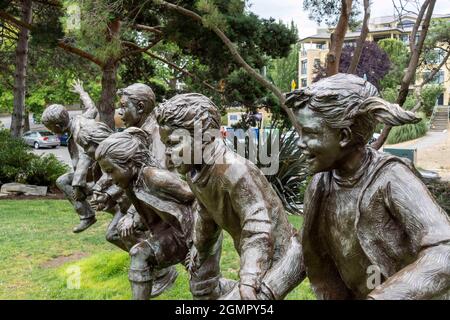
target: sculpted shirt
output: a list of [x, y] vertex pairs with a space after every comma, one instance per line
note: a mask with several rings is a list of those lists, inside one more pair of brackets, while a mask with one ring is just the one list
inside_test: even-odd
[[153, 156], [162, 168], [166, 168], [166, 163], [165, 146], [161, 140], [159, 130], [159, 126], [156, 120], [154, 112], [152, 112], [147, 118], [141, 128], [144, 131], [149, 135], [148, 147]]
[[262, 278], [274, 261], [279, 259], [287, 249], [285, 244], [289, 243], [288, 239], [293, 235], [293, 229], [287, 220], [282, 204], [277, 195], [265, 177], [255, 165], [227, 148], [222, 141], [217, 140], [205, 148], [206, 160], [209, 165], [204, 165], [201, 170], [187, 175], [187, 182], [200, 204], [201, 208], [196, 224], [196, 239], [195, 244], [199, 252], [210, 252], [221, 233], [215, 232], [217, 228], [226, 230], [232, 237], [235, 247], [241, 258], [240, 277], [240, 282], [258, 289]]
[[[402, 159], [367, 148], [370, 158], [368, 167], [360, 184], [356, 183], [353, 188], [358, 194], [355, 209], [354, 228], [358, 243], [371, 265], [378, 267], [382, 277], [381, 284], [369, 293], [368, 297], [375, 299], [418, 299], [447, 298], [450, 290], [450, 218], [436, 202], [426, 187]], [[364, 284], [358, 285], [358, 276], [364, 272], [365, 264], [359, 267], [354, 265], [355, 258], [350, 254], [354, 252], [358, 257], [363, 257], [355, 243], [352, 232], [344, 234], [343, 239], [350, 239], [353, 244], [347, 252], [346, 257], [350, 255], [352, 259], [342, 259], [342, 254], [347, 248], [334, 248], [343, 251], [332, 254], [324, 245], [323, 233], [318, 231], [323, 227], [324, 215], [323, 204], [326, 200], [328, 193], [334, 193], [330, 187], [334, 178], [329, 171], [314, 176], [305, 195], [305, 216], [302, 240], [304, 259], [307, 272], [311, 285], [319, 299], [345, 299], [358, 298]], [[346, 269], [356, 268], [354, 276]]]
[[95, 123], [95, 118], [97, 114], [96, 109], [87, 109], [82, 115], [78, 115], [71, 117], [69, 129], [70, 132], [68, 140], [68, 149], [72, 162], [74, 173], [73, 181], [72, 182], [72, 186], [82, 187], [86, 187], [86, 183], [88, 179], [88, 175], [92, 169], [91, 167], [94, 161], [88, 156], [77, 142], [78, 140], [78, 135], [81, 127], [89, 124], [93, 122]]
[[371, 264], [361, 247], [357, 236], [355, 222], [356, 222], [357, 202], [358, 198], [370, 160], [370, 155], [367, 155], [363, 164], [357, 172], [350, 177], [339, 177], [336, 172], [333, 172], [330, 187], [330, 193], [324, 200], [324, 213], [322, 230], [324, 239], [326, 239], [328, 249], [344, 282], [356, 298], [365, 298], [370, 291], [367, 285], [367, 275], [366, 271]]

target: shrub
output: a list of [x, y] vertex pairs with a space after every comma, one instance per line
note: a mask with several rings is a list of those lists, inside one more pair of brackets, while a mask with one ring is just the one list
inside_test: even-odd
[[32, 158], [33, 158], [33, 154], [27, 151], [28, 147], [23, 140], [19, 138], [15, 138], [11, 137], [9, 130], [4, 129], [0, 129], [0, 182], [4, 183], [16, 181], [16, 177], [18, 177], [23, 174], [25, 169]]
[[446, 181], [434, 181], [430, 182], [426, 182], [426, 184], [428, 188], [440, 206], [446, 211], [449, 216], [450, 214], [450, 182]]
[[433, 85], [425, 85], [421, 92], [421, 96], [423, 103], [422, 109], [428, 117], [432, 114], [434, 106], [436, 105], [436, 101], [439, 96], [443, 92], [444, 88], [440, 85], [435, 85], [431, 84]]
[[25, 183], [53, 187], [58, 177], [68, 171], [68, 166], [60, 162], [53, 154], [42, 156], [35, 155], [29, 151], [29, 148], [21, 138], [15, 138], [10, 135], [9, 130], [4, 129], [0, 129], [0, 184], [4, 183], [13, 182]]
[[397, 127], [393, 127], [388, 137], [387, 142], [389, 144], [394, 144], [415, 139], [425, 135], [428, 129], [428, 122], [423, 114], [421, 114], [422, 120], [416, 124], [408, 124]]
[[37, 185], [54, 186], [57, 178], [68, 171], [68, 166], [58, 160], [54, 154], [49, 154], [41, 156], [36, 156], [32, 158], [27, 167], [25, 173], [26, 181], [27, 183]]

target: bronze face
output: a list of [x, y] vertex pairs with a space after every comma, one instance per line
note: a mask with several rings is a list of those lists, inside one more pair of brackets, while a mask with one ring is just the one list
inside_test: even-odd
[[[161, 141], [165, 144], [166, 148], [166, 152], [168, 167], [175, 167], [180, 174], [185, 174], [191, 171], [193, 167], [193, 151], [194, 149], [189, 139], [185, 137], [181, 137], [178, 135], [174, 134], [173, 130], [166, 126], [162, 126], [159, 128], [161, 139]], [[184, 152], [188, 152], [190, 150], [191, 155], [185, 155]], [[191, 161], [183, 161], [183, 159], [188, 159]], [[174, 157], [178, 161], [173, 161]]]
[[111, 179], [119, 186], [124, 189], [128, 187], [134, 176], [132, 170], [128, 168], [123, 168], [117, 165], [107, 157], [106, 157], [98, 161], [99, 164], [105, 174], [110, 175]]
[[126, 127], [137, 126], [142, 122], [143, 118], [147, 116], [144, 112], [144, 107], [143, 103], [132, 99], [126, 95], [122, 95], [120, 98], [120, 107], [118, 113], [124, 123]]
[[299, 109], [295, 111], [296, 117], [302, 129], [301, 136], [298, 142], [298, 146], [303, 150], [303, 154], [307, 157], [306, 163], [307, 161], [309, 168], [312, 173], [327, 171], [337, 168], [337, 162], [343, 157], [343, 153], [341, 137], [341, 129], [330, 128], [321, 117], [317, 115], [307, 107]]
[[67, 132], [67, 125], [59, 123], [47, 122], [43, 124], [48, 128], [48, 129], [54, 133], [62, 135], [63, 134], [66, 132]]

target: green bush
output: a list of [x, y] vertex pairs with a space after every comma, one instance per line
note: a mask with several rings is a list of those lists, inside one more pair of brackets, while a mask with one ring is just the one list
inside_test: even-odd
[[24, 170], [26, 169], [28, 164], [34, 155], [27, 151], [28, 147], [22, 139], [15, 138], [11, 137], [9, 130], [1, 129], [0, 130], [0, 182], [4, 183], [16, 181], [16, 178], [20, 178], [20, 176], [24, 174]]
[[415, 139], [425, 135], [428, 129], [428, 122], [423, 114], [421, 114], [422, 120], [416, 124], [408, 124], [401, 126], [397, 127], [393, 127], [388, 137], [387, 142], [389, 144], [394, 144]]
[[434, 181], [430, 182], [426, 182], [426, 184], [428, 188], [440, 206], [446, 211], [449, 216], [450, 214], [450, 182], [446, 181]]
[[444, 88], [443, 89], [442, 85], [437, 85], [434, 84], [430, 85], [425, 85], [421, 92], [421, 96], [423, 103], [422, 109], [428, 117], [432, 114], [434, 106], [436, 105], [436, 101], [439, 96], [443, 92]]
[[42, 156], [35, 155], [29, 151], [29, 147], [22, 139], [11, 137], [9, 130], [4, 129], [0, 129], [0, 184], [11, 182], [15, 182], [33, 184], [53, 187], [58, 177], [68, 171], [68, 166], [60, 162], [53, 154]]
[[26, 182], [30, 184], [39, 185], [51, 186], [55, 186], [55, 182], [57, 178], [68, 171], [68, 166], [58, 160], [54, 154], [49, 154], [42, 156], [34, 156], [29, 163], [27, 167], [25, 172]]
[[[396, 102], [398, 94], [398, 90], [391, 88], [386, 88], [388, 89], [384, 89], [381, 93], [382, 98], [389, 102], [393, 103], [397, 103]], [[416, 99], [410, 94], [409, 94], [406, 99], [402, 107], [407, 110], [411, 110], [417, 103]]]

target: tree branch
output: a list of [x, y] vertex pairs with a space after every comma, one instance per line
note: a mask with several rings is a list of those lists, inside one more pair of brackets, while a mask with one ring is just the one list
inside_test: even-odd
[[156, 59], [168, 65], [174, 69], [181, 72], [186, 75], [190, 77], [194, 78], [200, 81], [206, 86], [210, 89], [215, 91], [221, 93], [220, 91], [215, 88], [215, 87], [203, 80], [202, 80], [196, 75], [182, 68], [181, 68], [175, 64], [151, 52], [150, 52], [148, 48], [141, 48], [137, 45], [131, 42], [126, 42], [124, 41], [123, 43], [128, 46], [136, 49], [135, 52], [139, 51], [144, 53], [155, 59]]
[[0, 18], [1, 18], [17, 26], [18, 27], [22, 27], [30, 30], [34, 27], [32, 25], [24, 21], [18, 19], [4, 11], [0, 10]]
[[343, 45], [348, 27], [349, 17], [351, 12], [352, 4], [352, 0], [341, 0], [341, 14], [339, 18], [338, 22], [334, 31], [330, 37], [330, 48], [326, 58], [326, 70], [327, 76], [330, 76], [339, 73], [339, 63], [341, 55]]
[[135, 29], [143, 31], [147, 31], [153, 33], [155, 33], [161, 35], [164, 33], [156, 27], [152, 27], [140, 24], [135, 24], [134, 27]]
[[123, 53], [117, 60], [120, 60], [128, 56], [140, 53], [142, 53], [149, 50], [158, 44], [162, 39], [163, 38], [159, 38], [154, 41], [154, 42], [147, 46], [143, 48], [142, 48], [135, 44], [131, 42], [127, 41], [122, 41], [122, 44], [135, 49], [131, 51]]
[[85, 51], [78, 48], [72, 46], [68, 44], [63, 41], [59, 41], [57, 46], [68, 52], [72, 53], [88, 60], [94, 63], [100, 67], [104, 67], [104, 63], [100, 60], [94, 56]]
[[369, 23], [370, 15], [370, 0], [364, 0], [364, 16], [363, 23], [360, 36], [357, 41], [357, 45], [354, 51], [352, 59], [349, 67], [347, 71], [347, 73], [354, 74], [356, 74], [357, 67], [359, 63], [365, 41], [369, 32], [368, 23]]
[[[230, 52], [235, 61], [251, 76], [263, 86], [275, 94], [279, 101], [282, 108], [287, 114], [298, 133], [301, 134], [301, 128], [296, 119], [292, 110], [285, 105], [285, 97], [278, 87], [270, 82], [257, 71], [248, 64], [246, 62], [239, 53], [236, 47], [224, 33], [224, 32], [214, 25], [211, 30], [219, 37]], [[202, 17], [194, 12], [177, 5], [161, 0], [153, 0], [154, 3], [162, 6], [170, 10], [175, 11], [205, 25]], [[346, 0], [351, 1], [353, 0]]]
[[[437, 0], [426, 0], [420, 10], [418, 18], [414, 26], [418, 28], [422, 21], [425, 10], [427, 12], [423, 21], [422, 28], [417, 45], [415, 43], [415, 36], [411, 36], [410, 43], [410, 47], [413, 47], [413, 51], [411, 51], [411, 58], [407, 69], [401, 83], [398, 97], [396, 102], [402, 107], [406, 99], [409, 91], [409, 87], [415, 75], [419, 60], [420, 55], [423, 49], [424, 42], [428, 32], [430, 22], [436, 1]], [[385, 126], [380, 136], [372, 145], [373, 148], [380, 149], [387, 139], [392, 127], [390, 126]]]

